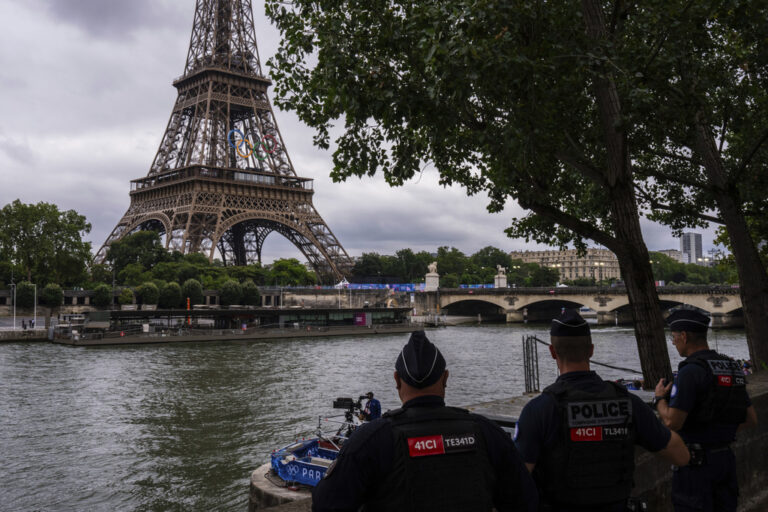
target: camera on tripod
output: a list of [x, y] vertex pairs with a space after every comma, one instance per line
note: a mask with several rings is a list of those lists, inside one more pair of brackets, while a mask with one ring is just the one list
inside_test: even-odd
[[362, 409], [362, 400], [366, 399], [365, 395], [359, 396], [357, 401], [350, 397], [339, 397], [333, 401], [333, 409], [344, 409], [345, 422], [352, 422], [355, 415], [355, 411], [360, 412]]

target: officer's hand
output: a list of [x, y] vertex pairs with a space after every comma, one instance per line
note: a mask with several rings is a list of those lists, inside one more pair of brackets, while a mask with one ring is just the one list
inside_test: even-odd
[[667, 384], [665, 379], [661, 378], [659, 381], [655, 389], [655, 396], [660, 396], [658, 397], [666, 396], [669, 392], [672, 386], [672, 383]]

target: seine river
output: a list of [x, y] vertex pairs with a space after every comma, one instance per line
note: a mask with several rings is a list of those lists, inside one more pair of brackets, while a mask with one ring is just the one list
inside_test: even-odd
[[[86, 348], [37, 343], [0, 344], [0, 508], [6, 511], [197, 510], [246, 511], [250, 472], [265, 462], [271, 449], [311, 432], [319, 415], [330, 413], [332, 398], [374, 391], [385, 410], [399, 405], [392, 381], [394, 360], [408, 336], [404, 335], [248, 342], [227, 342]], [[448, 327], [427, 332], [444, 353], [450, 372], [447, 401], [453, 405], [466, 405], [520, 394], [523, 389], [521, 336], [535, 333], [547, 340], [547, 327], [543, 325]], [[595, 360], [640, 369], [631, 328], [594, 328]], [[732, 356], [745, 359], [748, 353], [743, 331], [722, 331], [710, 335], [711, 345]], [[555, 368], [544, 347], [539, 348], [542, 385], [555, 378]], [[599, 370], [605, 378], [634, 377], [623, 371]], [[673, 364], [680, 360], [673, 352]]]

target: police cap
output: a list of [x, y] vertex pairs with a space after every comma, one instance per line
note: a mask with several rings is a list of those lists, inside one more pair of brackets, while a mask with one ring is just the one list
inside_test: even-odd
[[550, 335], [560, 337], [590, 336], [590, 328], [586, 321], [574, 310], [567, 309], [562, 312], [559, 318], [553, 319], [551, 323]]
[[429, 341], [423, 331], [417, 331], [412, 333], [408, 342], [401, 351], [395, 363], [395, 368], [401, 379], [409, 385], [416, 388], [425, 388], [437, 382], [443, 374], [446, 367], [445, 360], [437, 347]]
[[695, 310], [685, 309], [679, 309], [668, 316], [666, 321], [672, 331], [681, 332], [706, 333], [710, 321], [710, 317]]

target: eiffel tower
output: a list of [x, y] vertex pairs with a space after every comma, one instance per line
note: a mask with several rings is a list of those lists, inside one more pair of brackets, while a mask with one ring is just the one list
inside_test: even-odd
[[155, 230], [165, 237], [165, 248], [186, 254], [200, 252], [213, 260], [217, 251], [225, 264], [243, 265], [261, 260], [263, 243], [270, 233], [277, 232], [292, 242], [313, 266], [322, 282], [339, 281], [352, 266], [351, 259], [313, 206], [313, 180], [296, 175], [276, 122], [267, 93], [271, 81], [263, 75], [256, 41], [251, 0], [197, 0], [193, 29], [184, 74], [173, 82], [178, 91], [178, 97], [156, 156], [146, 177], [131, 181], [130, 206], [97, 254], [96, 262], [104, 261], [109, 245], [129, 234], [141, 230]]

